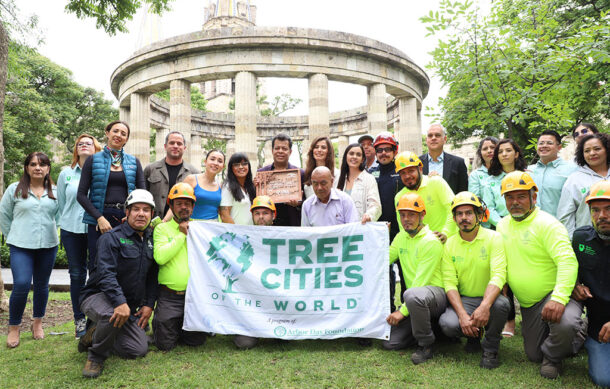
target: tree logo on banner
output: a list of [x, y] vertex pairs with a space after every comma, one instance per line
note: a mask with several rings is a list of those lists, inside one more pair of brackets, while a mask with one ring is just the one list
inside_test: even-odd
[[254, 255], [254, 251], [247, 235], [241, 235], [231, 232], [227, 232], [213, 238], [210, 243], [210, 246], [206, 253], [207, 261], [217, 268], [222, 276], [226, 278], [226, 283], [223, 289], [223, 293], [236, 293], [233, 289], [233, 284], [237, 281], [240, 274], [244, 274], [249, 269], [252, 264], [252, 259]]
[[286, 335], [287, 331], [285, 327], [281, 326], [277, 326], [274, 330], [274, 334], [278, 337], [283, 337]]

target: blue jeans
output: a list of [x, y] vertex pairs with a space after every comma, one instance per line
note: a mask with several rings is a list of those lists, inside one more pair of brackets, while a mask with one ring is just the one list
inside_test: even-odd
[[[93, 225], [88, 225], [88, 230], [87, 237], [88, 241], [89, 259], [87, 266], [90, 275], [94, 273], [95, 267], [97, 251], [96, 246], [99, 238], [101, 234], [97, 229], [97, 224]], [[113, 208], [104, 208], [102, 214], [108, 221], [113, 228], [121, 224], [122, 219], [125, 215], [124, 211], [119, 209]]]
[[80, 311], [80, 293], [85, 284], [87, 276], [87, 254], [88, 242], [86, 233], [74, 233], [61, 229], [60, 231], [61, 241], [65, 249], [68, 263], [70, 278], [70, 293], [74, 318], [75, 321], [85, 318], [85, 314]]
[[9, 325], [20, 325], [25, 308], [30, 287], [33, 279], [33, 318], [43, 318], [45, 314], [49, 291], [49, 280], [56, 256], [57, 250], [57, 246], [51, 248], [35, 249], [27, 249], [9, 245], [10, 253], [10, 261], [13, 280], [13, 289], [9, 301]]
[[610, 387], [610, 343], [601, 343], [588, 336], [585, 342], [585, 347], [588, 353], [589, 367], [589, 374], [593, 382], [597, 385], [603, 387]]

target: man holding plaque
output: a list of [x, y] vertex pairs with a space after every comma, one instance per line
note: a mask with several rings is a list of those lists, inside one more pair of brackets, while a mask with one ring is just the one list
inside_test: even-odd
[[[275, 136], [272, 140], [272, 149], [273, 163], [258, 170], [258, 172], [287, 170], [292, 169], [298, 169], [300, 176], [300, 180], [301, 200], [291, 200], [287, 202], [276, 202], [277, 215], [274, 221], [274, 225], [279, 226], [301, 226], [301, 203], [303, 196], [304, 171], [289, 163], [289, 158], [292, 151], [292, 140], [288, 135], [281, 133]], [[266, 195], [267, 193], [257, 193], [257, 195]], [[256, 178], [255, 183], [260, 182]]]

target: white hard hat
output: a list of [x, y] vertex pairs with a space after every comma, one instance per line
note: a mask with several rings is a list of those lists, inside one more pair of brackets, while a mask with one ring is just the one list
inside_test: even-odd
[[154, 209], [155, 205], [153, 195], [146, 190], [142, 189], [135, 189], [129, 194], [125, 203], [125, 208], [126, 208], [136, 203], [145, 203], [150, 205]]

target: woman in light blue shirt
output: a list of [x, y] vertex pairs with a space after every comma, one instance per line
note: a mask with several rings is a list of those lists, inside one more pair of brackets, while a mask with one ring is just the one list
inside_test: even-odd
[[92, 136], [88, 134], [81, 134], [76, 140], [73, 152], [72, 164], [61, 171], [57, 185], [57, 194], [59, 205], [59, 222], [61, 226], [60, 233], [61, 241], [65, 249], [68, 263], [70, 278], [70, 292], [74, 317], [76, 338], [83, 336], [86, 331], [86, 319], [79, 306], [80, 291], [85, 284], [87, 276], [87, 224], [83, 223], [84, 210], [77, 201], [77, 194], [82, 167], [89, 156], [101, 151], [101, 147], [98, 141]]
[[5, 236], [10, 250], [10, 260], [13, 279], [13, 288], [9, 302], [9, 331], [7, 339], [7, 347], [12, 348], [19, 346], [20, 336], [19, 330], [31, 283], [33, 279], [33, 314], [32, 333], [35, 340], [45, 338], [41, 320], [45, 314], [49, 289], [49, 279], [55, 260], [58, 245], [57, 224], [59, 213], [59, 205], [53, 190], [53, 182], [50, 176], [51, 163], [47, 155], [35, 151], [27, 156], [24, 165], [24, 173], [19, 181], [10, 185], [5, 192], [0, 203], [0, 229]]
[[475, 163], [480, 163], [479, 167], [474, 169], [471, 173], [468, 180], [468, 191], [476, 194], [479, 198], [483, 198], [483, 189], [486, 184], [489, 177], [488, 170], [491, 164], [495, 148], [499, 141], [496, 137], [488, 136], [480, 141], [476, 154], [477, 157]]

